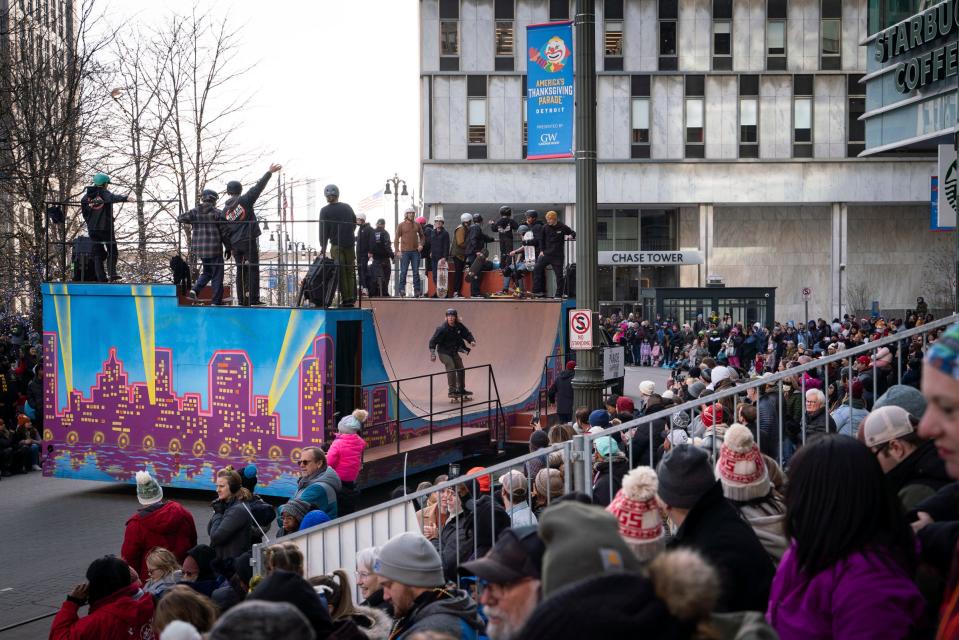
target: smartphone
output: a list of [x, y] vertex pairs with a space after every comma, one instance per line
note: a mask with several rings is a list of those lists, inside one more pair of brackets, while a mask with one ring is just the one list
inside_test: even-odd
[[448, 466], [448, 478], [451, 480], [456, 478], [460, 476], [461, 472], [460, 470], [461, 468], [459, 463], [450, 463]]

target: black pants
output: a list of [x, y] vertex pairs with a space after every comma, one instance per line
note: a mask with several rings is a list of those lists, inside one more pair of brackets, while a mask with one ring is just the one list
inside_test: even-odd
[[369, 277], [368, 273], [369, 273], [368, 263], [369, 259], [367, 254], [361, 255], [363, 256], [357, 255], [357, 269], [359, 285], [361, 288], [366, 289], [368, 293], [371, 289], [368, 283]]
[[212, 283], [212, 304], [221, 304], [223, 300], [223, 292], [224, 266], [222, 258], [216, 257], [201, 257], [202, 265], [202, 272], [196, 282], [194, 292], [199, 293], [207, 283]]
[[243, 246], [233, 246], [233, 252], [237, 270], [236, 280], [237, 292], [237, 298], [240, 304], [244, 306], [259, 304], [259, 262], [258, 239], [239, 243]]
[[466, 267], [469, 279], [470, 293], [470, 297], [473, 298], [481, 297], [481, 279], [483, 274], [483, 270], [481, 270], [475, 275], [469, 274], [469, 269], [471, 268], [474, 261], [477, 257], [475, 255], [467, 257]]
[[552, 266], [556, 280], [556, 297], [561, 297], [565, 292], [565, 284], [563, 270], [564, 264], [564, 260], [563, 256], [554, 256], [542, 255], [537, 258], [533, 272], [533, 294], [544, 294], [546, 290], [545, 270], [547, 266]]
[[370, 296], [389, 297], [388, 291], [391, 272], [392, 271], [390, 259], [386, 257], [382, 258], [378, 258], [374, 257], [372, 261]]
[[463, 276], [466, 266], [466, 262], [463, 260], [456, 257], [451, 257], [449, 264], [449, 271], [450, 291], [454, 294], [461, 294]]
[[337, 493], [337, 512], [340, 517], [353, 513], [356, 509], [356, 499], [359, 493], [355, 487], [355, 482], [341, 481], [342, 487], [341, 491]]
[[94, 264], [97, 280], [101, 282], [105, 282], [116, 278], [116, 268], [118, 260], [118, 249], [115, 234], [111, 231], [100, 233], [91, 233], [90, 236], [92, 240], [103, 245], [106, 251], [97, 250], [93, 252]]

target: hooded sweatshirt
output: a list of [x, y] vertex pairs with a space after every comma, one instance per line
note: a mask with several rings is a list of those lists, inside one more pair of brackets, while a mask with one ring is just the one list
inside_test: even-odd
[[131, 584], [91, 604], [88, 615], [80, 619], [78, 613], [80, 605], [72, 601], [68, 600], [63, 603], [53, 622], [49, 636], [50, 640], [127, 640], [131, 638], [152, 638], [152, 620], [154, 612], [153, 598], [140, 589], [137, 584]]
[[121, 549], [121, 557], [145, 579], [149, 576], [146, 565], [146, 554], [155, 547], [161, 547], [171, 551], [181, 564], [185, 559], [187, 550], [197, 545], [197, 532], [193, 515], [175, 501], [166, 501], [139, 509], [126, 523], [126, 528]]
[[432, 631], [463, 639], [477, 639], [485, 626], [478, 617], [476, 604], [464, 590], [436, 589], [422, 593], [414, 602], [411, 611], [405, 616], [396, 620], [389, 640], [399, 640], [421, 631]]
[[[81, 200], [81, 213], [86, 223], [89, 235], [92, 239], [106, 240], [112, 238], [114, 227], [113, 203], [128, 202], [128, 196], [121, 196], [114, 194], [104, 187], [88, 186], [84, 195]], [[97, 198], [102, 199], [102, 206], [98, 203]]]

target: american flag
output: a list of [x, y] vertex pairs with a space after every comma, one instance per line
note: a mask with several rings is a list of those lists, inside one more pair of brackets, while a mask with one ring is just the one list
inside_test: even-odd
[[382, 189], [365, 198], [358, 203], [357, 208], [358, 212], [365, 213], [375, 209], [382, 209], [382, 200], [384, 193]]

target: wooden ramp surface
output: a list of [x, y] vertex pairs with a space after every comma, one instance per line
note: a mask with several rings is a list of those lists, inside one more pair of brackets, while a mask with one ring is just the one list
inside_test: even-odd
[[[430, 433], [402, 440], [399, 452], [395, 441], [390, 443], [366, 450], [363, 456], [364, 463], [368, 463], [431, 445]], [[460, 429], [456, 427], [434, 431], [432, 435], [432, 444], [448, 443], [463, 438], [467, 438], [488, 432], [487, 428], [464, 428], [461, 435]]]

